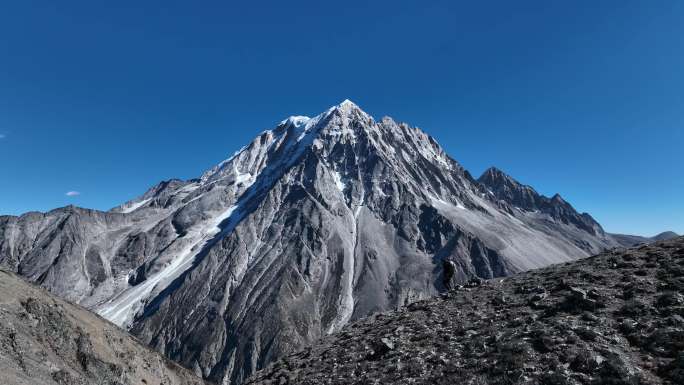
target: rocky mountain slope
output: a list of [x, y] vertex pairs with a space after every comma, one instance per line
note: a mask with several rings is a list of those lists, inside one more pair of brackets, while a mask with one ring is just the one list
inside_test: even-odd
[[56, 298], [43, 289], [33, 286], [9, 271], [0, 268], [0, 376], [4, 385], [81, 385], [92, 384], [131, 385], [135, 384], [196, 385], [205, 384], [200, 378], [137, 341], [121, 329], [81, 307]]
[[637, 236], [633, 235], [615, 234], [611, 234], [611, 237], [615, 239], [619, 242], [625, 246], [635, 246], [640, 244], [656, 242], [657, 241], [663, 241], [673, 239], [679, 237], [677, 233], [670, 231], [666, 231], [651, 237]]
[[107, 212], [71, 207], [13, 217], [0, 217], [0, 263], [58, 295], [89, 308], [130, 331], [155, 348], [212, 381], [238, 383], [255, 370], [286, 353], [292, 352], [356, 319], [434, 295], [472, 277], [491, 278], [587, 256], [621, 244], [587, 214], [579, 214], [558, 195], [548, 199], [494, 168], [476, 180], [442, 150], [434, 139], [418, 129], [386, 118], [377, 121], [348, 100], [313, 118], [292, 116], [261, 135], [228, 159], [196, 179], [164, 181], [136, 199]]
[[555, 385], [604, 384], [618, 385], [655, 384], [683, 384], [684, 378], [684, 237], [673, 240], [626, 250], [614, 250], [589, 258], [490, 281], [475, 280], [433, 299], [416, 302], [397, 312], [378, 314], [354, 323], [300, 352], [283, 358], [255, 375], [247, 384], [532, 384]]
[[663, 241], [673, 239], [678, 237], [680, 236], [676, 233], [672, 231], [665, 231], [651, 238], [652, 241]]

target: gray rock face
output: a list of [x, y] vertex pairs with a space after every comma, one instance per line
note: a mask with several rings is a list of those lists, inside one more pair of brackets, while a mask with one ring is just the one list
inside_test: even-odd
[[11, 272], [0, 269], [0, 370], [3, 385], [79, 385], [96, 384], [129, 385], [147, 384], [152, 385], [199, 385], [205, 383], [191, 372], [170, 361], [158, 353], [141, 344], [119, 328], [81, 307], [56, 298], [40, 288], [33, 286]]
[[207, 378], [220, 383], [240, 383], [253, 371], [365, 315], [403, 306], [475, 277], [490, 278], [579, 258], [620, 244], [586, 214], [580, 214], [559, 197], [545, 198], [494, 169], [477, 181], [423, 132], [387, 118], [376, 121], [348, 100], [316, 117], [292, 117], [260, 135], [232, 157], [193, 180], [162, 182], [139, 198], [105, 213], [71, 207], [47, 212], [0, 218], [0, 262], [65, 298], [81, 303], [129, 330], [155, 348]]
[[398, 311], [377, 314], [353, 323], [301, 351], [283, 358], [255, 374], [247, 383], [252, 385], [287, 384], [543, 384], [579, 385], [584, 384], [683, 384], [684, 377], [684, 237], [628, 250], [613, 250], [593, 257], [489, 281], [472, 281], [432, 299], [416, 302]]
[[601, 227], [589, 214], [585, 213], [580, 214], [558, 194], [554, 195], [551, 199], [537, 193], [532, 187], [520, 184], [511, 177], [496, 168], [492, 167], [485, 171], [478, 181], [491, 193], [499, 200], [506, 209], [510, 209], [510, 205], [526, 211], [534, 211], [543, 213], [548, 215], [556, 221], [566, 224], [571, 224], [591, 234], [605, 236]]

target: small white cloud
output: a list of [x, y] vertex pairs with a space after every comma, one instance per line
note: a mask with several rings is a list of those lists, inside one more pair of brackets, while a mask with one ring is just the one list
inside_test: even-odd
[[69, 191], [64, 195], [71, 197], [77, 196], [81, 194], [80, 192], [76, 191]]

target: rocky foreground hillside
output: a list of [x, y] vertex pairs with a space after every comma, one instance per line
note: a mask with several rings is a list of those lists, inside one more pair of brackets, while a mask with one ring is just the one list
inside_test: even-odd
[[199, 385], [205, 383], [191, 373], [139, 343], [125, 332], [94, 314], [80, 307], [55, 298], [42, 289], [31, 285], [12, 273], [0, 269], [0, 383], [7, 385], [88, 385], [92, 384], [113, 385]]
[[414, 303], [398, 312], [380, 314], [354, 323], [310, 348], [280, 360], [259, 372], [247, 383], [254, 384], [538, 384], [553, 385], [590, 384], [684, 384], [684, 237], [627, 250], [615, 250], [582, 260], [553, 266], [503, 279], [484, 281], [475, 280], [465, 286], [459, 286], [437, 298]]

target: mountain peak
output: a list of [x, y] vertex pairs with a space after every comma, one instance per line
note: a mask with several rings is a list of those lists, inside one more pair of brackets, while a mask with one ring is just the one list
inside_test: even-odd
[[296, 128], [301, 128], [310, 123], [313, 125], [323, 120], [335, 112], [337, 112], [342, 116], [352, 116], [354, 112], [365, 118], [372, 118], [356, 104], [349, 99], [345, 99], [340, 103], [329, 108], [324, 112], [312, 118], [308, 116], [296, 115], [291, 116], [281, 121], [279, 125], [289, 126], [293, 126]]
[[553, 202], [560, 203], [566, 203], [566, 202], [559, 193], [557, 193], [553, 195], [551, 199]]
[[531, 189], [531, 187], [522, 184], [509, 175], [503, 171], [493, 166], [483, 172], [483, 173], [478, 179], [478, 181], [486, 186], [491, 189], [500, 187], [504, 185], [514, 189], [528, 188]]
[[494, 166], [491, 166], [485, 170], [483, 174], [501, 174], [506, 175], [503, 171]]
[[324, 115], [328, 115], [336, 111], [343, 116], [352, 116], [357, 115], [366, 119], [373, 118], [356, 104], [349, 99], [345, 99], [345, 100], [338, 104], [330, 108]]
[[346, 109], [351, 108], [360, 108], [355, 103], [348, 99], [344, 99], [340, 104], [339, 103], [337, 107]]
[[492, 166], [485, 170], [479, 179], [502, 179], [500, 178], [511, 180], [513, 179], [507, 174], [501, 170], [494, 166]]
[[676, 233], [672, 231], [665, 231], [651, 238], [654, 240], [659, 241], [667, 240], [679, 237], [680, 236]]
[[489, 167], [478, 180], [479, 183], [492, 193], [497, 200], [506, 202], [508, 204], [529, 212], [540, 212], [545, 213], [564, 223], [571, 223], [580, 228], [594, 235], [603, 231], [600, 226], [592, 217], [587, 214], [580, 214], [566, 201], [558, 193], [549, 198], [540, 194], [530, 186], [522, 184], [502, 171], [494, 167]]

